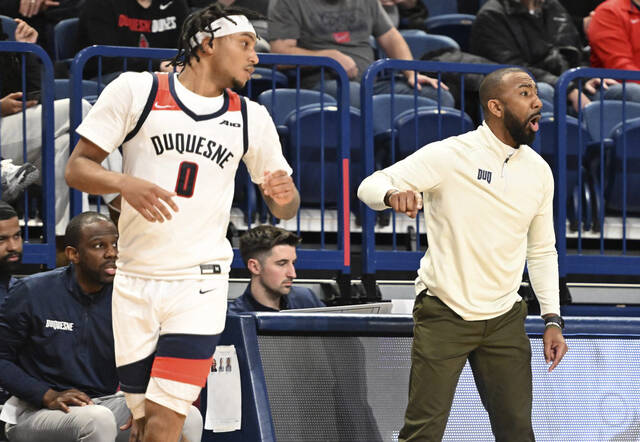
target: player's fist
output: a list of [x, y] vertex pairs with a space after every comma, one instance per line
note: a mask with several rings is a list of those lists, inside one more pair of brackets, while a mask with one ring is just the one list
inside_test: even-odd
[[422, 209], [423, 205], [422, 197], [420, 193], [412, 190], [402, 191], [395, 189], [387, 192], [384, 199], [386, 205], [390, 206], [395, 211], [399, 213], [404, 213], [410, 217], [415, 218], [418, 212]]
[[260, 186], [264, 196], [269, 197], [276, 203], [281, 206], [290, 203], [294, 198], [296, 193], [295, 186], [291, 177], [283, 170], [278, 170], [274, 172], [264, 172], [264, 181]]

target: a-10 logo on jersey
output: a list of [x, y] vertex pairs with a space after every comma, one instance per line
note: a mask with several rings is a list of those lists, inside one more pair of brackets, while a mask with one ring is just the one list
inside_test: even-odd
[[167, 133], [160, 135], [152, 136], [151, 141], [158, 156], [171, 151], [174, 151], [180, 154], [190, 153], [202, 156], [209, 159], [217, 164], [220, 168], [224, 168], [225, 163], [234, 155], [231, 151], [214, 141], [197, 135], [178, 133]]

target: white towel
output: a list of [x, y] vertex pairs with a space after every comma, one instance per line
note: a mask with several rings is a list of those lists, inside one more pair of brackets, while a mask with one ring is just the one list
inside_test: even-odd
[[214, 356], [214, 362], [212, 366], [212, 370], [208, 376], [207, 389], [207, 408], [204, 428], [216, 432], [229, 432], [241, 429], [241, 384], [239, 367], [235, 347], [231, 346], [217, 346]]

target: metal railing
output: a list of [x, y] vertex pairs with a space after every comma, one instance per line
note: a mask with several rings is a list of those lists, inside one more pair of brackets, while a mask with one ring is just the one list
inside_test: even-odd
[[[32, 204], [28, 191], [22, 196], [24, 204], [23, 253], [22, 263], [43, 264], [50, 268], [55, 267], [56, 250], [55, 239], [55, 232], [56, 218], [55, 214], [54, 147], [54, 82], [53, 65], [48, 55], [39, 45], [19, 42], [2, 41], [0, 45], [0, 53], [17, 53], [21, 63], [21, 80], [23, 96], [22, 103], [22, 158], [26, 163], [28, 141], [27, 137], [26, 92], [26, 60], [27, 54], [32, 54], [38, 58], [41, 64], [40, 106], [41, 112], [41, 154], [42, 166], [40, 171], [42, 187], [42, 195], [40, 204], [40, 215], [42, 219], [42, 237], [31, 237], [29, 227], [35, 220], [29, 218], [30, 208]], [[0, 120], [13, 117], [12, 115], [5, 117], [0, 117]], [[2, 141], [0, 137], [0, 150], [2, 146]]]
[[[627, 208], [628, 195], [638, 190], [629, 188], [628, 183], [629, 170], [628, 165], [628, 156], [630, 149], [637, 149], [639, 146], [628, 146], [625, 137], [625, 128], [628, 124], [626, 107], [623, 100], [622, 112], [620, 121], [623, 137], [622, 147], [613, 145], [603, 130], [605, 117], [604, 94], [600, 94], [600, 111], [598, 121], [600, 136], [590, 142], [579, 137], [578, 144], [577, 166], [591, 169], [592, 174], [587, 174], [587, 182], [578, 174], [578, 188], [581, 192], [585, 186], [590, 186], [593, 199], [593, 214], [598, 226], [597, 231], [598, 250], [584, 248], [585, 237], [581, 223], [584, 213], [583, 198], [578, 198], [578, 229], [575, 249], [567, 249], [567, 226], [565, 221], [567, 212], [566, 203], [568, 190], [566, 185], [568, 168], [567, 159], [567, 91], [573, 84], [581, 89], [585, 81], [590, 78], [613, 79], [621, 81], [623, 85], [622, 95], [626, 96], [627, 81], [640, 81], [640, 72], [633, 71], [587, 68], [576, 68], [568, 71], [561, 75], [555, 87], [554, 107], [556, 126], [556, 166], [554, 173], [556, 180], [555, 208], [556, 216], [556, 237], [559, 260], [560, 276], [570, 273], [621, 275], [638, 275], [640, 267], [640, 255], [631, 256], [628, 246], [627, 234], [629, 223], [629, 214]], [[622, 207], [620, 213], [622, 225], [620, 237], [615, 239], [621, 241], [621, 247], [605, 243], [605, 233], [610, 221], [605, 217], [607, 204], [605, 190], [606, 182], [611, 174], [616, 175], [615, 165], [616, 155], [621, 151], [622, 168]], [[577, 116], [579, 127], [585, 124], [583, 110]]]

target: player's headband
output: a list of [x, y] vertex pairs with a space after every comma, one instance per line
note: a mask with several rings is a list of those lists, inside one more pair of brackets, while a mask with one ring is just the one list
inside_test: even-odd
[[204, 30], [197, 33], [194, 36], [191, 40], [191, 46], [195, 47], [201, 44], [204, 38], [210, 38], [212, 32], [214, 38], [217, 38], [236, 33], [251, 33], [257, 35], [252, 25], [245, 15], [232, 15], [231, 16], [219, 18], [208, 25]]

